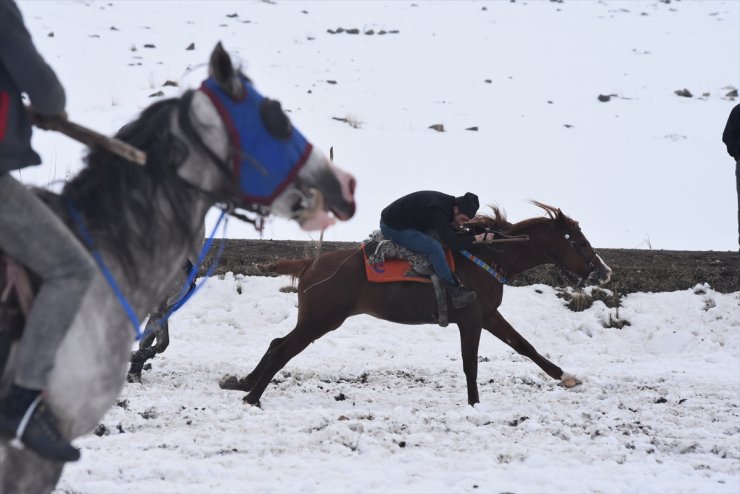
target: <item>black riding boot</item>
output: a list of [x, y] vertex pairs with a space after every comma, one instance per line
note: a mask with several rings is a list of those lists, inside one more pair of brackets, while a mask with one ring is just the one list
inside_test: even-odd
[[460, 309], [477, 299], [477, 294], [460, 283], [456, 285], [447, 285], [447, 288], [452, 300], [452, 304], [455, 309]]
[[58, 431], [55, 418], [50, 410], [43, 401], [40, 392], [13, 385], [10, 390], [7, 397], [0, 402], [0, 436], [12, 439], [11, 445], [22, 444], [39, 455], [56, 461], [65, 462], [77, 461], [80, 457], [80, 451], [71, 445]]

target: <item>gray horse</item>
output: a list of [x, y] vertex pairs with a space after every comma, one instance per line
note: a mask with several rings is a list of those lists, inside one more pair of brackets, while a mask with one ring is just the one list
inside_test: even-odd
[[195, 280], [184, 290], [197, 259], [188, 259], [181, 267], [178, 275], [174, 280], [164, 300], [156, 306], [154, 312], [149, 315], [144, 331], [137, 350], [131, 353], [130, 364], [127, 376], [128, 383], [141, 383], [141, 374], [147, 361], [164, 352], [169, 347], [169, 317], [179, 303], [195, 289]]
[[[242, 175], [248, 172], [235, 166], [244, 160], [245, 147], [240, 147], [231, 124], [211, 96], [202, 87], [179, 98], [156, 102], [118, 133], [118, 137], [147, 152], [147, 166], [134, 165], [97, 148], [90, 151], [86, 168], [66, 184], [61, 195], [42, 193], [43, 198], [76, 230], [86, 230], [138, 319], [155, 310], [154, 303], [165, 299], [186, 258], [193, 258], [203, 240], [199, 232], [207, 212], [216, 202], [289, 217], [307, 228], [324, 228], [336, 218], [343, 221], [354, 215], [354, 178], [339, 170], [309, 144], [301, 165], [266, 203], [254, 204], [246, 197]], [[67, 438], [76, 438], [92, 430], [115, 401], [126, 380], [126, 369], [135, 334], [131, 321], [103, 275], [99, 274], [57, 353], [55, 366], [47, 392], [47, 401], [59, 420], [60, 429]], [[52, 491], [62, 473], [63, 465], [40, 457], [25, 449], [16, 449], [6, 441], [0, 442], [0, 493], [43, 493]], [[209, 83], [239, 103], [253, 87], [249, 80], [233, 67], [229, 56], [219, 44], [211, 55]], [[266, 99], [265, 110], [258, 113], [270, 131], [290, 131], [289, 122], [277, 103]], [[12, 347], [0, 381], [0, 395], [6, 392], [14, 374], [14, 351]], [[75, 224], [66, 213], [69, 202], [77, 206], [85, 225]], [[250, 156], [260, 157], [260, 171], [269, 174], [274, 165], [255, 149]], [[11, 330], [0, 323], [0, 337]]]

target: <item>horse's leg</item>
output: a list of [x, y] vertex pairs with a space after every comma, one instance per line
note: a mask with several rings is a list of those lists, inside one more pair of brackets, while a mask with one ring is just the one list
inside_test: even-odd
[[[189, 278], [193, 265], [190, 260], [186, 260], [185, 264], [181, 270], [181, 274], [174, 282], [165, 301], [160, 303], [155, 312], [150, 314], [144, 333], [148, 335], [139, 342], [139, 349], [131, 354], [131, 363], [127, 378], [129, 382], [141, 383], [141, 373], [146, 360], [153, 359], [156, 354], [164, 353], [169, 344], [169, 332], [168, 319], [159, 324], [169, 313], [172, 308], [179, 300], [183, 285]], [[186, 294], [190, 294], [195, 288], [195, 280], [190, 285]], [[154, 343], [156, 338], [156, 346]]]
[[475, 310], [472, 305], [456, 314], [460, 337], [463, 368], [466, 379], [468, 402], [471, 406], [480, 402], [477, 383], [478, 365], [478, 353], [482, 324], [482, 319], [480, 310]]
[[331, 322], [323, 321], [319, 323], [307, 324], [299, 321], [295, 328], [284, 337], [273, 340], [260, 362], [247, 379], [249, 381], [251, 376], [255, 376], [251, 380], [251, 389], [243, 401], [253, 405], [258, 404], [261, 396], [276, 373], [282, 369], [291, 359], [302, 351], [312, 342], [329, 332], [336, 329], [344, 322], [344, 318]]
[[495, 311], [490, 319], [484, 324], [484, 328], [500, 339], [505, 343], [511, 347], [518, 353], [529, 358], [535, 363], [547, 374], [552, 378], [560, 380], [565, 387], [571, 388], [580, 383], [575, 377], [565, 372], [558, 366], [554, 364], [538, 353], [534, 347], [511, 326], [498, 311]]
[[[130, 366], [127, 378], [129, 383], [141, 383], [141, 374], [144, 366], [147, 360], [153, 359], [156, 354], [161, 353], [169, 346], [168, 320], [161, 324], [159, 322], [166, 314], [169, 309], [167, 306], [161, 306], [156, 313], [151, 315], [144, 331], [149, 334], [140, 341], [138, 350], [132, 353], [130, 360]], [[156, 338], [156, 344], [153, 343]]]
[[224, 375], [219, 382], [219, 388], [227, 390], [233, 390], [247, 392], [251, 391], [258, 378], [263, 372], [266, 365], [271, 355], [271, 351], [274, 345], [275, 345], [281, 340], [279, 338], [273, 340], [268, 347], [268, 349], [263, 356], [257, 365], [246, 377], [238, 378], [236, 376], [229, 374]]
[[0, 492], [4, 493], [25, 494], [46, 494], [52, 492], [62, 473], [64, 463], [56, 462], [44, 459], [27, 449], [17, 449], [6, 443], [0, 446]]

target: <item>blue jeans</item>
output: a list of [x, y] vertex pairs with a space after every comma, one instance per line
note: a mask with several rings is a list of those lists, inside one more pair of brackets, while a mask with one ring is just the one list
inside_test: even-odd
[[414, 229], [395, 229], [388, 226], [381, 219], [380, 224], [381, 232], [385, 238], [410, 250], [426, 255], [430, 260], [434, 271], [440, 279], [449, 284], [455, 285], [456, 281], [445, 259], [445, 253], [441, 243], [430, 236]]

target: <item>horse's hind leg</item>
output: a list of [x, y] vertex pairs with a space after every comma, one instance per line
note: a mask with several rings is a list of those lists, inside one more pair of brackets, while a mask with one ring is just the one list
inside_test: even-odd
[[555, 379], [561, 380], [563, 385], [569, 388], [581, 383], [576, 378], [569, 374], [564, 373], [562, 369], [538, 353], [536, 349], [509, 324], [498, 311], [495, 311], [491, 319], [484, 324], [484, 328], [500, 339], [515, 350], [516, 352], [529, 358], [541, 368], [546, 374]]
[[[344, 319], [330, 324], [317, 325], [315, 324], [309, 325], [299, 322], [295, 328], [285, 336], [272, 341], [267, 351], [257, 366], [247, 378], [251, 388], [244, 401], [253, 405], [257, 404], [266, 388], [276, 373], [282, 369], [291, 359], [302, 351], [312, 342], [329, 332], [337, 328], [343, 323]], [[320, 326], [319, 330], [313, 329]]]

